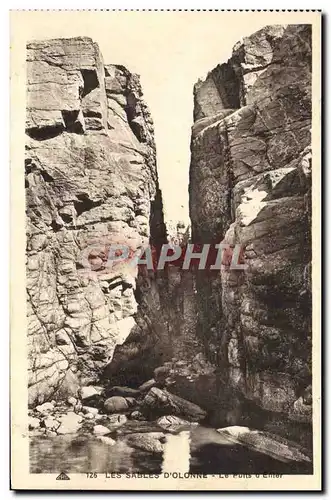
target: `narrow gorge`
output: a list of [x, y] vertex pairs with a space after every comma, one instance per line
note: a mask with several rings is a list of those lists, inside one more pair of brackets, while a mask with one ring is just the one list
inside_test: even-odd
[[[311, 29], [310, 25], [267, 26], [236, 45], [228, 62], [218, 65], [192, 88], [194, 103], [189, 181], [190, 226], [181, 221], [171, 224], [165, 220], [161, 189], [158, 177], [153, 123], [138, 77], [123, 66], [104, 64], [97, 44], [85, 37], [30, 42], [27, 47], [27, 93], [25, 166], [27, 259], [27, 308], [29, 364], [29, 421], [34, 471], [44, 472], [42, 463], [51, 448], [50, 440], [62, 439], [63, 435], [96, 436], [104, 446], [113, 446], [119, 458], [133, 450], [159, 457], [170, 440], [167, 433], [185, 432], [191, 436], [192, 471], [205, 471], [208, 446], [220, 446], [232, 467], [236, 462], [229, 451], [224, 451], [225, 442], [244, 449], [252, 471], [265, 466], [274, 471], [310, 472], [312, 451], [311, 306]], [[221, 271], [191, 268], [187, 270], [171, 263], [161, 270], [132, 265], [132, 255], [149, 246], [159, 255], [161, 247], [173, 241], [185, 251], [187, 245], [226, 244], [231, 248], [240, 245], [245, 270], [223, 265]], [[111, 263], [109, 255], [112, 245], [129, 249], [128, 258]], [[153, 471], [158, 459], [146, 465], [140, 454], [132, 470]], [[72, 443], [61, 441], [57, 453], [70, 455]], [[114, 472], [127, 470], [119, 459], [110, 458]], [[221, 460], [214, 449], [214, 461]]]

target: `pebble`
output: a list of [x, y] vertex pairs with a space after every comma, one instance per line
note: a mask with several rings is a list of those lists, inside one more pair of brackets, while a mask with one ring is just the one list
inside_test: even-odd
[[107, 399], [104, 404], [104, 408], [107, 413], [115, 413], [119, 411], [127, 410], [129, 406], [127, 399], [120, 396], [114, 396]]
[[164, 429], [166, 429], [173, 430], [177, 428], [195, 425], [197, 425], [197, 423], [193, 423], [173, 415], [167, 415], [162, 417], [161, 417], [157, 420], [157, 424]]

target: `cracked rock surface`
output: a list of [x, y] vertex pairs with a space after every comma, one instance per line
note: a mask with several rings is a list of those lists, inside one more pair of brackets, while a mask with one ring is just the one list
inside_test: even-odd
[[132, 252], [147, 244], [155, 214], [152, 207], [159, 192], [156, 166], [152, 119], [144, 102], [138, 76], [121, 66], [104, 65], [98, 46], [88, 37], [30, 42], [27, 46], [27, 97], [25, 174], [26, 196], [28, 333], [29, 337], [29, 405], [35, 405], [56, 397], [76, 396], [80, 386], [97, 382], [101, 372], [111, 360], [115, 346], [123, 341], [136, 326], [134, 315], [138, 309], [135, 297], [136, 277], [134, 269], [126, 264], [110, 267], [107, 263], [109, 244], [128, 245]]
[[263, 409], [285, 415], [292, 420], [309, 423], [311, 419], [311, 401], [304, 403], [304, 394], [311, 386], [311, 292], [310, 277], [311, 245], [310, 236], [311, 212], [311, 27], [307, 25], [267, 26], [236, 45], [228, 62], [218, 66], [209, 73], [205, 81], [199, 81], [194, 88], [194, 124], [192, 130], [190, 180], [190, 209], [193, 242], [240, 244], [244, 250], [245, 271], [224, 269], [217, 278], [199, 274], [196, 281], [198, 307], [197, 332], [204, 339], [211, 356], [217, 354], [218, 364], [231, 386]]

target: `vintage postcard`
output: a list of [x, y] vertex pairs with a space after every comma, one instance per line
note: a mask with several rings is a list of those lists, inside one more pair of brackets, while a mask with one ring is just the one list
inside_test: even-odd
[[321, 299], [320, 276], [321, 221], [321, 13], [317, 11], [258, 12], [252, 11], [15, 11], [11, 12], [11, 326], [12, 489], [52, 490], [321, 490]]

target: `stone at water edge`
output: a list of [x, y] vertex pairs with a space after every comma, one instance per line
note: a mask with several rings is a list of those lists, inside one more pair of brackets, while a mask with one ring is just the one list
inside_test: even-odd
[[59, 419], [61, 423], [60, 427], [57, 429], [57, 433], [60, 434], [68, 434], [75, 433], [80, 429], [83, 418], [75, 413], [73, 412], [68, 412], [68, 413], [64, 415]]
[[99, 436], [103, 436], [110, 433], [111, 431], [106, 427], [102, 425], [97, 425], [93, 427], [93, 432], [94, 434]]
[[61, 425], [59, 421], [54, 418], [50, 416], [46, 419], [43, 420], [42, 425], [44, 427], [49, 430], [53, 431], [57, 430], [60, 426]]
[[162, 443], [159, 441], [165, 437], [163, 433], [155, 432], [150, 433], [144, 433], [128, 434], [125, 438], [125, 442], [131, 447], [140, 449], [146, 451], [156, 453], [162, 453], [164, 448]]
[[107, 445], [112, 446], [116, 444], [116, 441], [111, 438], [107, 436], [103, 436], [99, 435], [98, 437], [97, 435], [97, 439]]
[[121, 411], [126, 411], [129, 407], [127, 400], [123, 397], [118, 396], [114, 396], [107, 399], [104, 404], [104, 410], [108, 413], [113, 413]]
[[157, 424], [162, 428], [166, 430], [175, 430], [181, 428], [181, 427], [194, 426], [198, 425], [198, 423], [196, 422], [190, 422], [173, 415], [167, 415], [162, 417], [157, 420]]
[[239, 437], [246, 434], [250, 432], [254, 432], [248, 427], [242, 426], [228, 426], [230, 427], [221, 428], [217, 429], [218, 432], [226, 434], [233, 437]]
[[100, 412], [99, 411], [98, 409], [93, 407], [83, 406], [82, 408], [82, 412], [85, 414], [90, 414], [88, 413], [95, 415], [96, 415]]
[[40, 426], [40, 421], [39, 419], [35, 417], [29, 416], [28, 419], [28, 426], [29, 430], [38, 429]]
[[170, 413], [177, 416], [181, 416], [193, 421], [202, 421], [206, 416], [206, 412], [197, 405], [177, 396], [172, 394], [166, 390], [162, 390], [154, 386], [146, 395], [143, 401], [143, 408], [150, 412], [161, 415]]
[[234, 443], [240, 444], [248, 448], [259, 452], [286, 463], [291, 461], [302, 462], [311, 462], [311, 459], [301, 451], [299, 445], [286, 439], [268, 432], [250, 429], [248, 427], [234, 426], [217, 429], [219, 433]]

